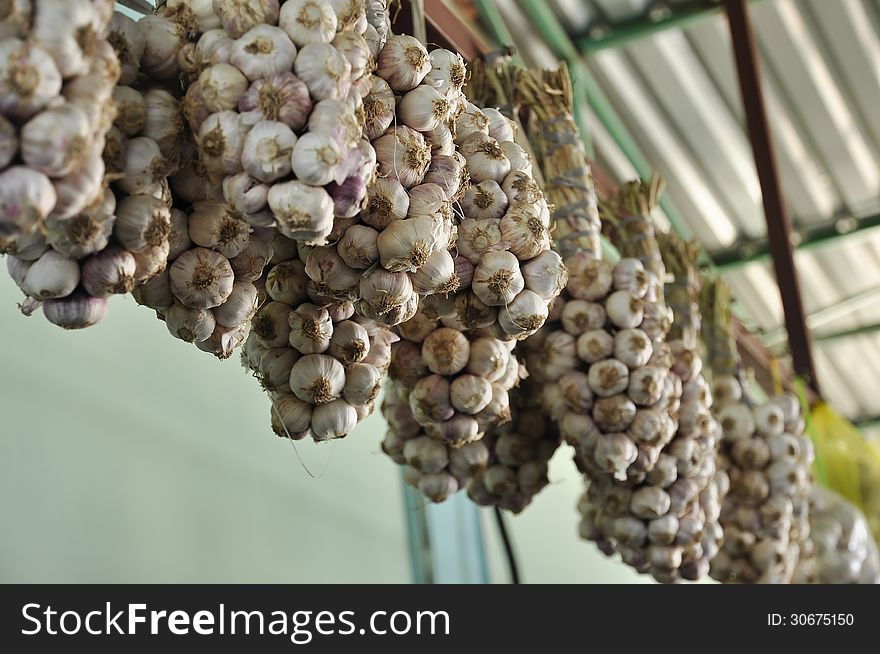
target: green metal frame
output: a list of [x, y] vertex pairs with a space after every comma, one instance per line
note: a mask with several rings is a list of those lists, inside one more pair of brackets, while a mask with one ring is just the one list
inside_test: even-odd
[[[861, 218], [843, 218], [819, 226], [806, 228], [798, 231], [800, 239], [796, 246], [796, 250], [809, 250], [829, 246], [842, 239], [857, 236], [868, 237], [876, 235], [876, 231], [880, 224], [880, 212]], [[765, 238], [757, 241], [747, 241], [726, 249], [712, 252], [711, 256], [719, 269], [725, 272], [736, 269], [754, 262], [765, 261], [770, 258], [769, 245]]]
[[[655, 6], [644, 15], [609, 25], [605, 31], [600, 31], [593, 27], [588, 34], [575, 38], [576, 42], [581, 51], [587, 54], [591, 54], [607, 48], [622, 47], [639, 40], [669, 29], [684, 29], [713, 16], [721, 14], [724, 8], [719, 2], [711, 0], [695, 0], [687, 3], [678, 3], [671, 5], [664, 5], [661, 12]], [[765, 0], [749, 0], [754, 4]]]

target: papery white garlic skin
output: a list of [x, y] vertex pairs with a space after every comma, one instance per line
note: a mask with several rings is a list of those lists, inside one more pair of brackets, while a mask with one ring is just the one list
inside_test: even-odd
[[252, 176], [262, 182], [268, 183], [279, 179], [289, 174], [292, 168], [291, 157], [298, 138], [287, 124], [275, 121], [260, 121], [253, 126], [244, 140], [241, 159], [245, 171]]
[[297, 141], [292, 151], [292, 169], [295, 176], [300, 181], [313, 186], [323, 186], [332, 181], [341, 181], [340, 177], [343, 167], [345, 154], [336, 140], [329, 134], [311, 131], [302, 135]]
[[511, 303], [516, 296], [523, 290], [525, 283], [520, 271], [518, 259], [508, 251], [487, 252], [476, 267], [472, 284], [473, 291], [481, 301], [490, 306], [504, 306]]
[[350, 404], [356, 407], [361, 406], [368, 406], [378, 395], [381, 385], [382, 373], [375, 366], [365, 363], [354, 363], [347, 372], [346, 384], [343, 393], [343, 398]]
[[535, 292], [525, 289], [518, 294], [510, 304], [500, 310], [498, 316], [499, 325], [508, 335], [518, 338], [523, 338], [536, 332], [544, 323], [548, 315], [547, 303]]
[[234, 275], [228, 260], [222, 254], [203, 248], [194, 248], [179, 256], [170, 267], [170, 281], [172, 291], [181, 303], [193, 309], [206, 309], [218, 306], [227, 300], [233, 289]]
[[426, 49], [416, 38], [406, 35], [394, 35], [389, 38], [378, 57], [376, 74], [383, 78], [394, 91], [401, 92], [409, 91], [419, 85], [431, 69], [430, 58]]
[[424, 83], [434, 87], [446, 96], [451, 97], [460, 92], [466, 80], [467, 72], [464, 60], [460, 54], [439, 48], [431, 51], [429, 55], [431, 65], [431, 69], [424, 78]]
[[69, 103], [65, 103], [48, 109], [35, 116], [22, 128], [20, 145], [22, 158], [25, 164], [51, 177], [62, 177], [70, 173], [78, 166], [86, 152], [90, 138], [90, 124], [85, 112], [78, 107]]
[[303, 354], [316, 354], [324, 352], [328, 349], [333, 331], [333, 325], [328, 312], [324, 309], [308, 303], [304, 303], [291, 312], [288, 319], [291, 328], [289, 342], [292, 347]]
[[380, 178], [376, 179], [368, 189], [368, 201], [366, 209], [361, 213], [361, 220], [367, 224], [379, 230], [385, 229], [392, 221], [406, 219], [409, 206], [409, 197], [405, 189], [398, 180], [391, 178]]
[[336, 34], [338, 23], [338, 18], [330, 5], [320, 0], [289, 0], [281, 6], [278, 23], [296, 45], [300, 47], [314, 43], [329, 43]]
[[180, 25], [164, 17], [157, 15], [148, 15], [138, 20], [138, 27], [145, 38], [145, 46], [140, 65], [142, 72], [155, 79], [170, 79], [178, 74], [177, 53], [185, 41], [185, 29]]
[[449, 101], [436, 89], [427, 85], [420, 85], [404, 95], [398, 107], [398, 116], [401, 122], [409, 127], [418, 131], [423, 132], [435, 129], [448, 118], [451, 109]]
[[477, 220], [494, 219], [500, 219], [504, 214], [508, 205], [508, 198], [496, 181], [488, 180], [470, 186], [464, 194], [461, 201], [462, 208], [466, 216]]
[[0, 173], [0, 236], [30, 235], [38, 228], [53, 209], [56, 203], [56, 191], [48, 177], [25, 166], [13, 166]]
[[308, 354], [299, 359], [292, 368], [290, 379], [291, 390], [299, 399], [312, 404], [326, 404], [340, 397], [345, 383], [345, 372], [343, 366], [335, 358], [322, 354]]
[[128, 250], [135, 253], [157, 247], [166, 242], [171, 229], [170, 220], [170, 211], [163, 201], [148, 195], [131, 195], [122, 199], [117, 206], [114, 233], [120, 244]]
[[139, 71], [140, 61], [144, 53], [146, 44], [144, 36], [136, 22], [131, 18], [120, 12], [115, 11], [109, 25], [107, 39], [114, 48], [118, 56], [121, 69], [119, 85], [131, 85], [137, 78]]
[[254, 314], [257, 308], [257, 288], [249, 282], [236, 281], [233, 285], [233, 289], [228, 298], [218, 307], [213, 310], [218, 325], [229, 328], [233, 328], [247, 323]]
[[239, 101], [238, 109], [243, 113], [246, 124], [252, 124], [262, 120], [269, 120], [283, 122], [296, 131], [305, 125], [313, 106], [307, 85], [291, 72], [281, 72], [269, 78], [255, 81]]
[[326, 43], [311, 43], [302, 47], [294, 63], [294, 74], [306, 84], [313, 99], [322, 100], [330, 98], [343, 100], [348, 95], [351, 85], [351, 65], [339, 51], [331, 45]]
[[329, 403], [315, 407], [312, 414], [311, 428], [315, 441], [321, 441], [344, 437], [356, 427], [358, 420], [357, 412], [351, 405], [340, 398]]
[[38, 259], [29, 266], [21, 285], [25, 293], [34, 298], [42, 300], [61, 298], [70, 295], [80, 282], [80, 268], [76, 261], [50, 249]]
[[216, 323], [212, 312], [204, 309], [197, 309], [186, 307], [176, 301], [174, 304], [163, 312], [166, 326], [170, 333], [177, 338], [189, 343], [200, 342], [208, 339], [216, 327]]
[[62, 78], [54, 61], [47, 51], [38, 45], [13, 38], [0, 40], [0, 113], [13, 118], [26, 119], [35, 114], [60, 93], [62, 86]]
[[297, 53], [296, 47], [285, 32], [281, 29], [275, 26], [267, 24], [259, 24], [251, 29], [234, 42], [231, 47], [229, 61], [245, 75], [251, 81], [268, 77], [283, 72], [288, 72], [292, 69]]
[[222, 111], [209, 115], [201, 125], [197, 138], [201, 162], [209, 172], [231, 174], [242, 170], [241, 156], [245, 138], [248, 131], [243, 122], [241, 114], [231, 111]]
[[373, 141], [373, 146], [376, 153], [380, 176], [387, 177], [398, 180], [404, 188], [411, 188], [421, 183], [426, 173], [431, 160], [430, 148], [425, 142], [424, 138], [420, 133], [405, 126], [400, 125], [392, 128], [383, 136]]
[[323, 188], [311, 186], [297, 180], [292, 181], [273, 185], [268, 194], [268, 204], [279, 224], [279, 231], [286, 237], [311, 243], [323, 243], [333, 227], [333, 200]]

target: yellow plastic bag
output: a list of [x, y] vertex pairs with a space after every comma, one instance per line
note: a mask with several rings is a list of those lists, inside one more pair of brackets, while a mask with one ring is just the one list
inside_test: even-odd
[[807, 428], [816, 447], [815, 476], [818, 481], [846, 498], [863, 511], [876, 541], [880, 541], [880, 450], [866, 439], [853, 424], [824, 403], [819, 403], [810, 412]]

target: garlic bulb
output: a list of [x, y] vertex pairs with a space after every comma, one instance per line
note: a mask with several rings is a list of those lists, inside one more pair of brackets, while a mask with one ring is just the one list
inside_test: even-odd
[[231, 45], [229, 62], [244, 74], [248, 80], [253, 81], [291, 70], [298, 50], [283, 29], [263, 23], [255, 26], [245, 33]]
[[333, 203], [328, 193], [323, 188], [312, 186], [296, 180], [273, 185], [268, 194], [268, 204], [279, 225], [279, 231], [289, 238], [310, 243], [323, 243], [333, 227]]
[[69, 174], [79, 166], [86, 152], [90, 135], [90, 125], [85, 112], [75, 105], [67, 103], [47, 109], [33, 118], [22, 128], [20, 145], [22, 159], [26, 165], [51, 177], [62, 177]]
[[65, 329], [81, 329], [93, 326], [99, 322], [106, 316], [107, 308], [107, 299], [92, 297], [83, 292], [76, 292], [66, 297], [47, 300], [42, 305], [44, 315], [49, 322]]
[[300, 47], [310, 44], [319, 43], [329, 43], [337, 33], [338, 21], [337, 15], [329, 4], [318, 0], [289, 0], [281, 6], [278, 23], [296, 45]]
[[129, 251], [118, 249], [106, 249], [86, 260], [82, 265], [81, 274], [83, 288], [93, 297], [102, 298], [115, 294], [123, 294], [131, 292], [135, 284], [136, 262], [134, 257]]
[[157, 79], [170, 79], [177, 75], [179, 71], [177, 64], [177, 54], [185, 41], [185, 27], [167, 18], [157, 15], [148, 15], [138, 20], [138, 27], [144, 38], [144, 52], [140, 61], [141, 71], [152, 78]]
[[397, 126], [392, 128], [383, 136], [373, 141], [379, 167], [379, 175], [398, 180], [405, 189], [421, 184], [431, 160], [430, 147], [426, 144], [423, 136], [416, 131], [406, 126]]
[[384, 79], [394, 91], [403, 92], [411, 90], [418, 86], [431, 70], [431, 62], [428, 52], [420, 42], [414, 37], [405, 35], [394, 35], [388, 39], [377, 60], [377, 75]]
[[292, 169], [291, 157], [297, 142], [297, 137], [289, 126], [281, 122], [265, 120], [255, 124], [248, 133], [244, 141], [241, 156], [242, 165], [247, 173], [262, 182], [272, 182], [288, 175]]
[[39, 45], [13, 38], [8, 38], [0, 42], [0, 97], [0, 112], [5, 116], [20, 120], [29, 118], [46, 106], [52, 99], [59, 95], [62, 85], [62, 77], [51, 55]]
[[76, 261], [68, 258], [55, 251], [50, 249], [28, 267], [21, 285], [25, 293], [31, 297], [42, 300], [62, 298], [71, 294], [80, 282], [80, 269]]
[[295, 130], [300, 129], [306, 122], [313, 105], [309, 95], [309, 87], [290, 71], [284, 71], [267, 78], [254, 81], [239, 101], [238, 109], [242, 112], [246, 124], [252, 124], [262, 120], [280, 121]]
[[178, 257], [170, 267], [170, 276], [171, 290], [182, 304], [193, 309], [206, 309], [219, 306], [229, 297], [233, 290], [234, 276], [228, 259], [218, 252], [199, 247], [189, 250]]
[[24, 166], [13, 166], [0, 173], [0, 236], [30, 235], [41, 226], [56, 204], [56, 191], [49, 179], [43, 174]]
[[188, 308], [176, 302], [163, 312], [166, 326], [173, 336], [185, 342], [191, 343], [204, 341], [211, 337], [216, 325], [213, 313], [203, 309]]
[[188, 229], [190, 238], [197, 246], [214, 250], [218, 252], [228, 259], [232, 259], [245, 250], [250, 240], [251, 227], [221, 202], [204, 201], [195, 204], [188, 220]]
[[315, 100], [334, 99], [345, 99], [351, 87], [351, 65], [337, 49], [328, 43], [311, 43], [302, 47], [294, 63], [294, 74], [308, 86], [311, 95]]

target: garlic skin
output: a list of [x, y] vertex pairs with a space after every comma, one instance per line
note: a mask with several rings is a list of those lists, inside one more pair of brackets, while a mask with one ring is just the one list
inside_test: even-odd
[[342, 100], [346, 98], [351, 87], [351, 65], [339, 51], [328, 43], [311, 43], [302, 47], [294, 63], [294, 74], [307, 85], [312, 98], [319, 101], [331, 98]]
[[218, 252], [199, 247], [190, 250], [180, 255], [169, 268], [171, 289], [176, 298], [185, 306], [195, 309], [207, 309], [219, 306], [229, 297], [233, 290], [234, 276], [228, 259]]
[[83, 287], [92, 297], [103, 298], [115, 294], [123, 294], [131, 292], [134, 286], [134, 276], [136, 272], [136, 264], [134, 256], [128, 251], [110, 248], [103, 251], [85, 261], [82, 266], [81, 273]]
[[80, 163], [86, 151], [90, 137], [90, 125], [87, 115], [77, 106], [68, 103], [47, 109], [30, 120], [22, 129], [20, 146], [22, 158], [25, 164], [51, 177], [62, 177], [72, 172]]
[[433, 130], [448, 120], [452, 108], [448, 99], [432, 86], [420, 85], [404, 95], [398, 108], [399, 119], [407, 126], [417, 131], [422, 132]]
[[248, 132], [241, 115], [232, 111], [220, 111], [207, 117], [201, 125], [197, 138], [201, 163], [208, 172], [231, 174], [242, 170], [241, 156], [245, 138]]
[[424, 46], [414, 37], [405, 35], [392, 35], [387, 41], [378, 56], [376, 74], [387, 82], [392, 90], [399, 92], [409, 91], [418, 86], [431, 70], [431, 61], [428, 53]]
[[335, 358], [322, 354], [308, 354], [299, 359], [291, 368], [290, 386], [294, 394], [302, 401], [317, 405], [327, 404], [339, 398], [343, 390], [345, 382], [345, 372], [343, 367]]
[[290, 346], [303, 354], [318, 354], [324, 352], [329, 348], [333, 330], [333, 324], [328, 312], [324, 309], [305, 302], [289, 314], [288, 320], [291, 329], [289, 339]]
[[395, 220], [402, 220], [406, 218], [408, 213], [410, 200], [406, 190], [398, 180], [385, 177], [378, 177], [368, 189], [368, 200], [367, 205], [361, 216], [361, 220], [366, 224], [378, 230], [383, 230]]
[[159, 246], [167, 241], [171, 229], [170, 220], [170, 209], [160, 200], [148, 195], [131, 195], [124, 198], [117, 206], [114, 234], [124, 248], [135, 253]]
[[291, 71], [297, 53], [297, 48], [283, 30], [273, 25], [262, 23], [252, 28], [231, 44], [229, 62], [239, 70], [252, 82], [258, 79], [267, 78], [279, 73]]
[[385, 269], [394, 272], [408, 271], [415, 272], [425, 263], [432, 254], [446, 247], [449, 240], [446, 224], [432, 216], [422, 215], [394, 222], [384, 229], [377, 238], [377, 245], [382, 265]]
[[22, 120], [29, 118], [46, 106], [51, 100], [60, 94], [62, 86], [62, 77], [53, 59], [48, 52], [39, 45], [13, 38], [0, 40], [0, 113], [11, 118]]
[[248, 323], [258, 308], [257, 291], [256, 287], [250, 282], [234, 281], [232, 291], [227, 299], [213, 311], [216, 322], [220, 326], [232, 329]]
[[18, 138], [15, 127], [4, 117], [0, 114], [0, 169], [6, 168], [16, 155], [18, 148]]
[[299, 181], [312, 186], [323, 186], [332, 181], [342, 182], [344, 158], [345, 153], [339, 143], [330, 135], [324, 133], [309, 131], [300, 137], [293, 148], [291, 160], [293, 173]]
[[212, 201], [203, 201], [195, 204], [188, 220], [188, 229], [190, 238], [196, 245], [217, 251], [229, 260], [239, 255], [247, 246], [250, 240], [251, 227], [233, 212], [225, 204]]
[[71, 294], [80, 282], [80, 269], [76, 261], [68, 258], [50, 249], [30, 265], [21, 284], [22, 290], [29, 296], [41, 300], [62, 298]]
[[0, 173], [0, 237], [14, 237], [18, 235], [28, 236], [40, 227], [48, 215], [52, 212], [56, 202], [56, 191], [49, 179], [41, 173], [24, 166], [13, 166]]
[[300, 47], [315, 43], [329, 43], [337, 33], [338, 21], [337, 15], [329, 4], [316, 0], [289, 0], [282, 5], [278, 19], [278, 24], [287, 34], [296, 46]]
[[291, 157], [297, 142], [297, 137], [289, 126], [281, 122], [273, 121], [260, 121], [254, 125], [248, 133], [244, 141], [241, 156], [241, 161], [245, 171], [258, 180], [265, 183], [269, 183], [284, 177], [290, 173], [292, 169]]
[[372, 141], [382, 136], [395, 120], [396, 114], [396, 101], [394, 93], [386, 81], [374, 74], [371, 78], [370, 93], [364, 99], [365, 137]]
[[524, 289], [525, 283], [520, 271], [518, 258], [509, 252], [502, 251], [487, 253], [476, 267], [472, 284], [473, 291], [481, 301], [490, 306], [507, 306]]
[[151, 78], [164, 80], [173, 78], [180, 72], [177, 63], [177, 53], [185, 42], [185, 28], [169, 19], [158, 15], [148, 15], [138, 20], [138, 27], [144, 38], [144, 52], [140, 62], [141, 71]]
[[279, 231], [286, 237], [312, 244], [323, 244], [333, 228], [333, 202], [327, 191], [320, 187], [311, 186], [295, 179], [294, 181], [273, 185], [268, 194], [268, 204], [278, 223]]
[[315, 407], [312, 414], [311, 429], [314, 440], [318, 442], [345, 437], [348, 433], [354, 429], [358, 421], [358, 416], [355, 408], [340, 398], [332, 402]]
[[83, 292], [76, 292], [71, 295], [57, 299], [51, 299], [43, 302], [42, 307], [44, 315], [48, 321], [57, 326], [70, 330], [87, 328], [95, 325], [105, 317], [107, 312], [107, 299], [92, 297]]
[[421, 183], [426, 173], [431, 160], [430, 148], [420, 133], [408, 127], [402, 125], [390, 128], [384, 136], [373, 141], [379, 168], [379, 175], [399, 181], [403, 187], [408, 189]]
[[143, 95], [145, 110], [145, 121], [141, 132], [142, 136], [152, 139], [156, 142], [162, 155], [171, 162], [176, 162], [179, 156], [180, 142], [183, 131], [183, 121], [180, 106], [176, 98], [166, 91], [161, 89], [149, 89]]
[[422, 82], [433, 87], [447, 97], [455, 97], [462, 89], [467, 77], [466, 65], [460, 54], [439, 48], [431, 51], [429, 55], [431, 68]]
[[254, 0], [250, 1], [238, 0], [213, 0], [213, 11], [220, 20], [221, 27], [233, 38], [238, 38], [254, 27], [260, 24], [275, 24], [279, 18], [279, 0]]
[[167, 329], [174, 337], [189, 343], [194, 343], [208, 340], [216, 327], [215, 319], [212, 312], [201, 309], [188, 308], [176, 302], [164, 312], [164, 318]]
[[292, 72], [285, 71], [268, 78], [254, 81], [239, 101], [238, 108], [242, 114], [245, 124], [253, 124], [263, 120], [268, 120], [282, 122], [297, 131], [305, 125], [313, 106], [309, 93], [309, 87]]

